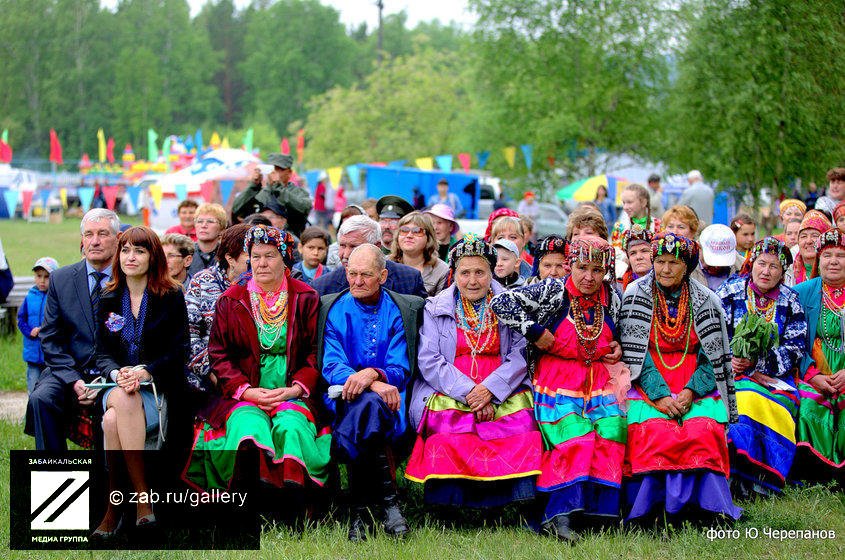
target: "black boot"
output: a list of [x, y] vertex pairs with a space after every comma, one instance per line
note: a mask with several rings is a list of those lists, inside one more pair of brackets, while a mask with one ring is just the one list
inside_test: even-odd
[[369, 510], [366, 506], [365, 498], [368, 490], [368, 478], [359, 466], [351, 463], [347, 465], [347, 470], [350, 498], [350, 524], [348, 534], [348, 539], [353, 542], [358, 542], [367, 541], [368, 535], [369, 523], [372, 517]]
[[571, 543], [575, 543], [580, 538], [570, 527], [570, 519], [568, 515], [558, 515], [551, 520], [544, 523], [543, 528], [545, 531], [560, 540]]
[[388, 535], [398, 537], [405, 537], [410, 531], [407, 523], [399, 507], [399, 500], [394, 475], [393, 467], [388, 457], [386, 452], [383, 451], [376, 456], [376, 466], [379, 478], [381, 494], [384, 508], [382, 522], [384, 530]]

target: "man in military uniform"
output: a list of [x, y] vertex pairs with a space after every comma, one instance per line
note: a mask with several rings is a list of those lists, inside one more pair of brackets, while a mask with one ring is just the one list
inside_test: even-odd
[[414, 211], [413, 206], [401, 197], [393, 195], [387, 195], [379, 199], [376, 205], [382, 236], [381, 251], [386, 254], [389, 254], [391, 250], [393, 241], [399, 226], [399, 220], [407, 214]]

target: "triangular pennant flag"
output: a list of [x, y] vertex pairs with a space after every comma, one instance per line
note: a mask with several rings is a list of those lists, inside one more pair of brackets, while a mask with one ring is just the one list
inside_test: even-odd
[[22, 192], [22, 207], [23, 215], [26, 216], [30, 214], [30, 211], [34, 194], [34, 191], [30, 190], [26, 190]]
[[304, 129], [299, 129], [297, 133], [297, 160], [301, 165], [304, 155], [305, 142], [304, 133]]
[[224, 136], [224, 137], [220, 146], [220, 148], [227, 149], [231, 148], [230, 147], [228, 136]]
[[39, 191], [39, 195], [41, 202], [42, 207], [46, 208], [50, 197], [52, 193], [50, 189], [43, 189]]
[[468, 153], [458, 153], [458, 159], [461, 166], [465, 173], [469, 172], [471, 164], [471, 155]]
[[162, 191], [162, 185], [155, 183], [149, 186], [149, 191], [154, 207], [156, 210], [160, 209], [163, 194]]
[[503, 148], [502, 152], [507, 163], [510, 168], [513, 169], [515, 165], [516, 146], [509, 146], [504, 148]]
[[194, 140], [194, 145], [196, 149], [197, 153], [201, 152], [203, 148], [203, 138], [201, 129], [197, 129], [195, 133]]
[[115, 140], [111, 137], [107, 140], [106, 151], [106, 157], [109, 163], [113, 164], [115, 161], [114, 152]]
[[452, 170], [453, 156], [450, 154], [446, 154], [444, 155], [440, 155], [435, 157], [438, 167], [441, 171], [448, 172]]
[[219, 147], [220, 147], [221, 140], [219, 134], [215, 131], [212, 135], [210, 142], [210, 144], [211, 148], [215, 149]]
[[3, 189], [3, 195], [4, 201], [10, 218], [14, 218], [19, 198], [19, 191], [12, 189]]
[[86, 212], [90, 209], [93, 200], [95, 188], [93, 187], [78, 187], [78, 195], [83, 211]]
[[117, 195], [119, 187], [115, 185], [116, 186], [103, 186], [103, 195], [104, 195], [107, 207], [110, 210], [114, 210], [116, 203]]
[[206, 181], [200, 185], [201, 195], [204, 201], [209, 203], [214, 201], [213, 200], [215, 192], [215, 184], [211, 181]]
[[139, 208], [139, 199], [142, 188], [143, 187], [131, 186], [126, 188], [126, 190], [133, 208], [137, 211]]
[[290, 155], [290, 147], [289, 142], [287, 138], [283, 138], [281, 141], [280, 146], [280, 152], [284, 155]]
[[225, 206], [228, 202], [230, 196], [234, 187], [234, 180], [223, 180], [219, 181], [222, 203]]
[[311, 190], [315, 189], [320, 177], [321, 170], [309, 170], [303, 174], [305, 181], [307, 185]]
[[4, 140], [0, 139], [0, 163], [11, 163], [13, 155], [12, 149], [10, 145]]
[[254, 132], [253, 128], [249, 128], [245, 134], [243, 140], [243, 149], [251, 154], [253, 150], [253, 142]]
[[57, 165], [63, 165], [62, 151], [62, 147], [60, 143], [56, 132], [54, 129], [50, 129], [50, 150], [49, 161], [54, 163]]
[[415, 161], [417, 167], [421, 169], [431, 171], [433, 168], [433, 162], [434, 164], [433, 158], [429, 157], [424, 157], [422, 158], [417, 158]]
[[170, 163], [171, 141], [171, 136], [167, 136], [163, 141], [162, 150], [163, 155], [165, 164], [165, 170], [170, 173]]
[[152, 128], [148, 128], [148, 161], [152, 163], [158, 161], [158, 148], [156, 143], [158, 138], [157, 134]]
[[1, 136], [0, 134], [0, 140], [1, 138], [3, 142], [8, 143], [8, 129], [3, 129], [2, 134]]
[[102, 127], [97, 131], [98, 147], [98, 158], [101, 163], [104, 163], [106, 160], [106, 146], [104, 134]]
[[520, 147], [524, 157], [526, 164], [527, 169], [531, 172], [533, 157], [533, 149], [532, 145], [528, 144], [524, 144], [520, 146]]
[[187, 185], [182, 184], [178, 184], [174, 186], [174, 192], [176, 197], [179, 202], [181, 202], [187, 199]]
[[478, 165], [479, 169], [483, 169], [488, 161], [490, 156], [490, 151], [484, 150], [486, 151], [477, 152]]
[[340, 181], [342, 177], [343, 167], [333, 167], [327, 169], [327, 173], [332, 187], [336, 189], [340, 188]]
[[350, 181], [356, 190], [360, 187], [360, 169], [358, 165], [354, 164], [346, 167], [346, 171]]
[[59, 189], [59, 196], [62, 203], [63, 210], [68, 208], [67, 193], [67, 188], [63, 188]]

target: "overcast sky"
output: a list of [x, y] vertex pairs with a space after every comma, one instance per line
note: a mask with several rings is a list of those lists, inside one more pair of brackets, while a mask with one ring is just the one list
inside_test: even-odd
[[[469, 28], [476, 20], [475, 16], [468, 11], [466, 0], [384, 0], [384, 14], [392, 14], [405, 10], [408, 16], [408, 27], [413, 28], [421, 21], [439, 20], [445, 24], [453, 20], [464, 28]], [[378, 19], [378, 10], [375, 4], [375, 0], [319, 0], [322, 4], [332, 6], [340, 12], [342, 21], [348, 29], [351, 24], [356, 26], [366, 20], [369, 29], [376, 28]], [[188, 0], [192, 15], [196, 15], [207, 0]], [[101, 0], [102, 5], [112, 9], [117, 5], [118, 0]], [[249, 0], [234, 0], [237, 7], [241, 8], [249, 4]]]

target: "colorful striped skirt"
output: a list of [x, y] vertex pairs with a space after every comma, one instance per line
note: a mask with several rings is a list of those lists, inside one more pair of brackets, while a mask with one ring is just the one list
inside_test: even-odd
[[758, 383], [745, 374], [736, 377], [736, 395], [740, 421], [728, 427], [729, 446], [732, 452], [731, 475], [778, 492], [782, 490], [796, 454], [795, 419], [798, 413], [798, 394], [793, 380], [784, 378], [783, 381], [793, 387], [791, 391], [773, 389]]
[[249, 476], [253, 473], [239, 473], [237, 464], [238, 450], [256, 448], [259, 455], [257, 478], [263, 482], [281, 488], [288, 484], [303, 487], [309, 484], [324, 486], [329, 474], [331, 435], [326, 428], [318, 434], [313, 415], [302, 400], [292, 400], [283, 403], [269, 415], [253, 404], [242, 402], [232, 409], [223, 429], [215, 429], [206, 423], [197, 424], [195, 438], [190, 460], [182, 476], [194, 488], [201, 490], [229, 488], [236, 473], [240, 476]]
[[806, 449], [817, 459], [827, 466], [837, 470], [845, 468], [845, 395], [839, 395], [831, 399], [819, 393], [814, 387], [803, 381], [798, 381], [799, 403], [796, 438], [798, 446]]
[[477, 422], [470, 408], [465, 404], [440, 393], [434, 393], [428, 400], [418, 429], [419, 433], [405, 471], [405, 477], [413, 481], [425, 484], [425, 498], [427, 503], [472, 507], [498, 507], [514, 501], [533, 498], [534, 477], [540, 472], [541, 437], [533, 417], [533, 404], [530, 390], [526, 389], [515, 393], [502, 403], [494, 406], [495, 412], [493, 420], [486, 422]]

